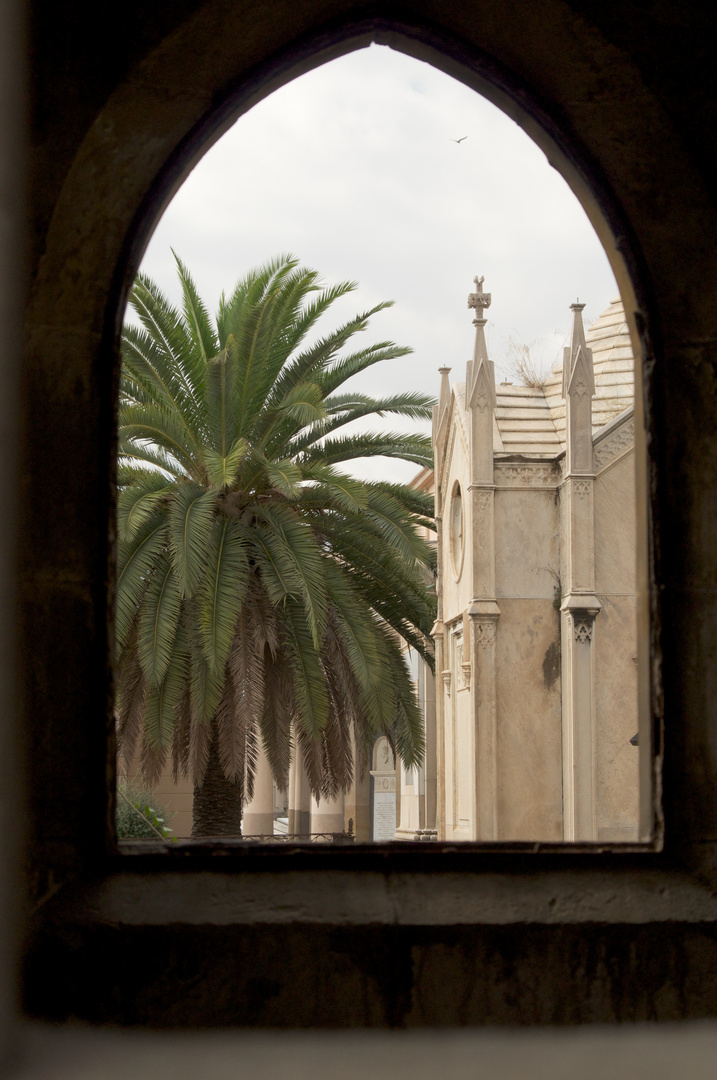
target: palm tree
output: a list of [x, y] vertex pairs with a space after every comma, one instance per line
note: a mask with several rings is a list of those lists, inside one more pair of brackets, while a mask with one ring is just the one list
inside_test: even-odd
[[343, 389], [352, 375], [411, 351], [387, 341], [348, 353], [344, 347], [386, 303], [380, 304], [320, 338], [314, 331], [319, 318], [356, 284], [321, 287], [317, 273], [284, 256], [248, 274], [221, 303], [213, 324], [185, 266], [176, 258], [183, 299], [182, 312], [172, 307], [149, 278], [139, 275], [129, 299], [141, 325], [125, 325], [122, 338], [119, 450], [118, 565], [116, 624], [118, 740], [125, 762], [139, 754], [144, 778], [151, 786], [171, 759], [175, 776], [191, 774], [194, 785], [194, 836], [239, 834], [242, 801], [251, 798], [258, 747], [262, 740], [276, 781], [285, 790], [292, 752], [302, 753], [313, 794], [329, 797], [348, 787], [378, 734], [388, 734], [406, 767], [420, 761], [423, 749], [421, 720], [399, 638], [428, 658], [426, 643], [435, 614], [434, 598], [425, 585], [434, 557], [419, 528], [431, 524], [432, 502], [403, 484], [360, 481], [338, 468], [344, 461], [378, 455], [427, 465], [433, 460], [427, 435], [346, 432], [346, 424], [374, 415], [428, 418], [432, 401], [411, 391], [378, 399]]

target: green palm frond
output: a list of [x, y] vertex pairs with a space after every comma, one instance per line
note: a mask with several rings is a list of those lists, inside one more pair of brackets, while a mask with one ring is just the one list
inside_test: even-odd
[[352, 377], [379, 363], [412, 354], [413, 349], [406, 347], [401, 347], [392, 342], [383, 342], [342, 357], [323, 374], [320, 379], [322, 389], [326, 397], [330, 396], [338, 387], [342, 385]]
[[183, 294], [183, 308], [185, 320], [192, 331], [192, 336], [203, 360], [207, 361], [221, 350], [216, 333], [212, 327], [207, 310], [197, 291], [193, 280], [186, 266], [173, 250]]
[[301, 520], [293, 510], [288, 507], [263, 505], [257, 509], [257, 518], [265, 527], [263, 533], [265, 550], [269, 550], [273, 563], [282, 570], [282, 580], [290, 586], [286, 595], [299, 598], [303, 604], [315, 649], [319, 651], [326, 620], [326, 592], [324, 563], [319, 546], [309, 524]]
[[150, 689], [157, 689], [164, 680], [176, 641], [181, 599], [180, 589], [168, 554], [164, 553], [155, 562], [152, 575], [143, 597], [139, 620], [138, 653], [144, 676]]
[[284, 613], [287, 652], [293, 672], [296, 720], [301, 730], [313, 739], [319, 738], [326, 722], [328, 713], [328, 697], [322, 668], [311, 631], [308, 625], [303, 608], [294, 600], [290, 598], [286, 602]]
[[215, 510], [215, 494], [196, 484], [186, 483], [176, 487], [176, 492], [168, 513], [170, 548], [175, 574], [183, 597], [190, 598], [195, 594], [204, 577], [206, 569], [206, 553]]
[[118, 555], [116, 601], [116, 638], [118, 649], [122, 649], [126, 641], [149, 582], [154, 566], [161, 557], [167, 545], [168, 535], [167, 523], [165, 514], [157, 512], [145, 521], [131, 540], [118, 545]]
[[206, 561], [206, 571], [201, 594], [202, 604], [202, 615], [201, 624], [203, 648], [211, 674], [221, 675], [228, 659], [235, 627], [247, 582], [248, 569], [246, 540], [237, 522], [227, 518], [217, 518], [213, 523], [208, 542]]
[[131, 484], [126, 482], [129, 478], [125, 475], [125, 484], [119, 495], [117, 518], [119, 539], [125, 541], [130, 541], [144, 521], [156, 511], [163, 499], [173, 492], [173, 486], [167, 482], [167, 478], [155, 472], [137, 470], [133, 475]]
[[305, 452], [305, 457], [309, 462], [317, 460], [332, 464], [353, 460], [358, 458], [378, 456], [411, 461], [421, 467], [432, 467], [433, 460], [431, 439], [428, 435], [395, 433], [382, 434], [364, 433], [325, 440], [318, 446], [311, 446]]

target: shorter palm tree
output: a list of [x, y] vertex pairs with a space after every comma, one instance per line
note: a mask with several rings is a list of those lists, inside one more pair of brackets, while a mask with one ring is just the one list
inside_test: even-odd
[[422, 723], [400, 642], [401, 637], [430, 661], [425, 643], [435, 616], [434, 598], [424, 584], [434, 556], [420, 530], [433, 519], [430, 499], [400, 483], [359, 481], [338, 467], [348, 460], [379, 455], [427, 465], [432, 461], [430, 440], [421, 434], [346, 432], [348, 423], [377, 415], [429, 418], [432, 400], [412, 392], [376, 398], [344, 389], [351, 376], [410, 351], [387, 341], [347, 353], [345, 346], [386, 303], [359, 315], [326, 336], [312, 338], [318, 319], [355, 284], [321, 287], [316, 274], [287, 256], [250, 273], [221, 304], [213, 324], [185, 266], [177, 259], [184, 309], [176, 311], [149, 278], [138, 276], [129, 300], [141, 323], [123, 328], [119, 447], [118, 571], [116, 617], [118, 737], [126, 762], [139, 753], [144, 779], [152, 785], [171, 759], [175, 775], [191, 773], [195, 786], [194, 835], [239, 833], [242, 801], [251, 797], [259, 742], [263, 743], [277, 784], [286, 790], [292, 752], [302, 753], [313, 795], [329, 797], [348, 787], [378, 734], [388, 734], [406, 767], [419, 762], [423, 751]]

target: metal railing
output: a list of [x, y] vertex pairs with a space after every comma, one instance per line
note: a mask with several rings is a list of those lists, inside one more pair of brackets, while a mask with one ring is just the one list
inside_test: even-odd
[[354, 832], [325, 832], [323, 833], [286, 833], [243, 835], [235, 839], [249, 842], [266, 843], [322, 843], [345, 844], [354, 843]]

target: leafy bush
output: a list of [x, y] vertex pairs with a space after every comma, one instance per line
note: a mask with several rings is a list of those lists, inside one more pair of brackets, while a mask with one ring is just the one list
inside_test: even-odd
[[172, 832], [166, 824], [174, 815], [159, 804], [154, 794], [145, 788], [120, 780], [117, 789], [116, 824], [118, 839], [158, 839], [160, 834], [164, 839], [170, 839]]

